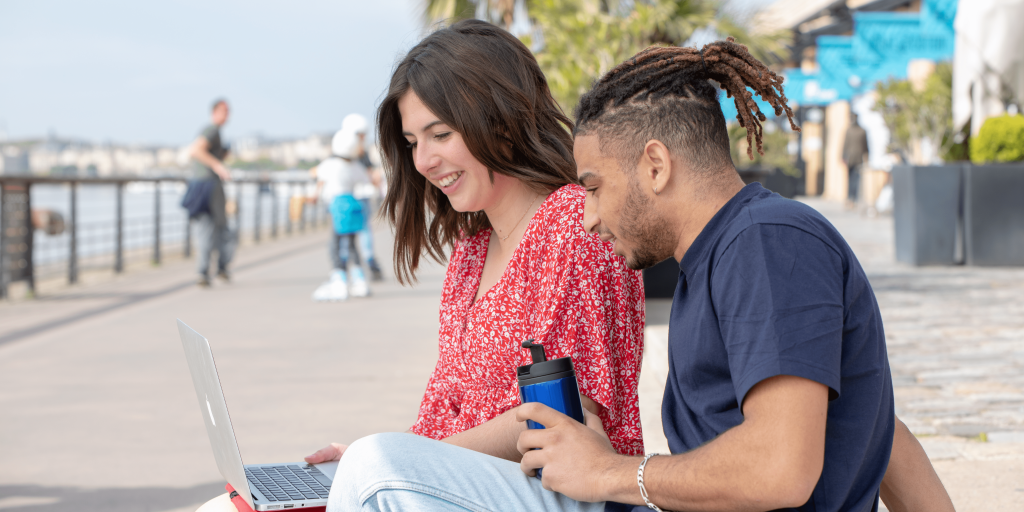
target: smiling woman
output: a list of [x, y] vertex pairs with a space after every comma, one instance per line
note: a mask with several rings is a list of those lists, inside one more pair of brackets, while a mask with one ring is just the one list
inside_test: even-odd
[[582, 229], [584, 191], [576, 184], [570, 121], [553, 100], [545, 79], [529, 50], [511, 34], [484, 22], [469, 19], [433, 33], [411, 50], [397, 67], [378, 113], [379, 136], [390, 187], [383, 208], [396, 230], [396, 273], [403, 282], [413, 281], [423, 252], [441, 262], [450, 257], [441, 304], [438, 364], [430, 380], [412, 432], [506, 459], [519, 460], [514, 438], [525, 426], [513, 418], [519, 400], [514, 368], [530, 361], [520, 344], [529, 337], [543, 344], [550, 358], [572, 356], [585, 402], [605, 422], [613, 445], [623, 453], [643, 453], [637, 402], [637, 379], [642, 351], [643, 299], [639, 276], [611, 253], [611, 246]]
[[[486, 228], [507, 229], [511, 226], [495, 226], [479, 206], [483, 199], [469, 199], [479, 189], [457, 185], [464, 172], [479, 173], [499, 191], [508, 187], [503, 178], [512, 178], [536, 194], [546, 194], [563, 185], [575, 183], [571, 130], [573, 124], [554, 101], [542, 72], [529, 50], [511, 34], [486, 23], [468, 20], [434, 33], [410, 51], [395, 69], [387, 95], [378, 112], [379, 139], [387, 166], [389, 190], [384, 206], [386, 215], [396, 227], [396, 274], [403, 283], [413, 279], [422, 252], [443, 262], [446, 248], [463, 236], [471, 236]], [[435, 157], [427, 151], [450, 143], [450, 138], [458, 139], [464, 153], [445, 158], [451, 165], [438, 167], [420, 158]], [[459, 166], [468, 158], [476, 165], [472, 168]], [[449, 188], [462, 188], [459, 199]], [[515, 218], [522, 214], [522, 208], [510, 213]]]

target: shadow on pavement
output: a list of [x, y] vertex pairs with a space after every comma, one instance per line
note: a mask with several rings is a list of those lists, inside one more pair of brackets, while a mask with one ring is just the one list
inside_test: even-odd
[[69, 510], [80, 512], [160, 512], [195, 505], [196, 507], [214, 497], [225, 492], [224, 482], [213, 482], [186, 488], [156, 487], [130, 488], [83, 489], [67, 487], [48, 487], [29, 485], [0, 485], [0, 508], [5, 512], [63, 512]]

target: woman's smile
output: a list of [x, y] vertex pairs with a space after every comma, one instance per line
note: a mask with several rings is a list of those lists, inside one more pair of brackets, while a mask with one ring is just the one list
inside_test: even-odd
[[438, 180], [438, 183], [443, 191], [448, 192], [444, 189], [447, 189], [455, 183], [463, 175], [464, 171], [458, 171], [458, 172], [448, 175]]

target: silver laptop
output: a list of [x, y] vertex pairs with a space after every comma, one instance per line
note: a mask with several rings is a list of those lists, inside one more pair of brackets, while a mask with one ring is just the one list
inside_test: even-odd
[[325, 506], [338, 463], [334, 462], [312, 465], [302, 462], [275, 464], [244, 465], [235, 438], [210, 346], [206, 339], [179, 319], [177, 325], [192, 377], [199, 404], [220, 473], [253, 510], [260, 511], [292, 509]]

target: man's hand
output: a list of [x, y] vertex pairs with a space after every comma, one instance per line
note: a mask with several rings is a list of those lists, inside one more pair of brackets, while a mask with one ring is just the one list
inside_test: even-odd
[[216, 174], [220, 177], [222, 181], [230, 181], [231, 179], [230, 171], [219, 161], [215, 161], [216, 163], [212, 168]]
[[585, 425], [540, 403], [526, 403], [517, 409], [517, 421], [531, 420], [544, 425], [546, 429], [528, 430], [520, 434], [517, 448], [523, 455], [520, 468], [528, 475], [534, 475], [537, 468], [544, 468], [542, 482], [544, 488], [562, 493], [575, 500], [593, 502], [606, 500], [602, 483], [605, 471], [631, 458], [617, 454], [611, 445], [600, 419], [588, 410], [584, 409]]
[[347, 445], [336, 443], [331, 443], [330, 445], [310, 455], [303, 458], [308, 463], [315, 464], [340, 460], [347, 447]]

